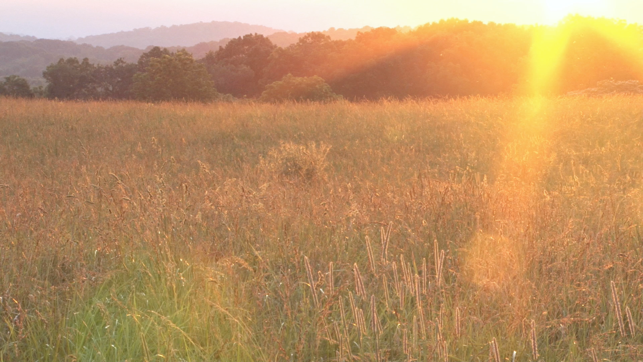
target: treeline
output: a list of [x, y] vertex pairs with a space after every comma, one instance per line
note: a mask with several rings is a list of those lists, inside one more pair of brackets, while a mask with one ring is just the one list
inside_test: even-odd
[[[533, 75], [535, 42], [548, 36], [566, 40], [566, 45], [555, 65], [554, 82], [548, 93], [557, 94], [590, 87], [602, 80], [643, 80], [643, 33], [640, 26], [608, 19], [573, 16], [566, 19], [556, 27], [528, 26], [475, 22], [453, 19], [427, 24], [410, 31], [381, 28], [358, 34], [354, 39], [336, 41], [321, 33], [310, 33], [288, 47], [278, 47], [263, 35], [249, 34], [229, 41], [226, 45], [198, 60], [182, 50], [174, 52], [156, 47], [141, 56], [136, 64], [120, 60], [111, 65], [97, 65], [74, 58], [63, 59], [47, 67], [43, 74], [47, 82], [44, 92], [48, 97], [63, 99], [136, 99], [155, 101], [178, 99], [207, 101], [219, 98], [223, 94], [238, 98], [256, 98], [269, 99], [271, 94], [278, 98], [301, 99], [335, 99], [338, 95], [350, 100], [416, 97], [447, 97], [481, 95], [519, 94], [528, 91]], [[552, 51], [556, 49], [542, 49], [542, 43], [539, 51]]]
[[[26, 78], [32, 84], [44, 84], [42, 73], [46, 66], [62, 58], [75, 57], [79, 59], [88, 58], [90, 62], [100, 64], [109, 64], [120, 58], [130, 62], [136, 62], [142, 53], [151, 50], [154, 46], [139, 48], [121, 45], [105, 48], [88, 44], [80, 44], [76, 41], [67, 41], [47, 39], [38, 39], [27, 37], [5, 36], [0, 32], [0, 78], [9, 75], [16, 75]], [[224, 32], [212, 30], [201, 33], [203, 29], [193, 28], [192, 36], [185, 34], [179, 36], [184, 40], [180, 43], [165, 42], [154, 45], [174, 44], [165, 48], [174, 52], [184, 49], [191, 53], [195, 59], [201, 59], [210, 51], [216, 52], [221, 46], [225, 46], [230, 40], [249, 33], [256, 33], [252, 29], [259, 30], [249, 25], [245, 27], [238, 27]], [[267, 36], [273, 44], [282, 47], [286, 47], [295, 43], [307, 33], [277, 32]], [[323, 32], [334, 40], [345, 40], [354, 38], [358, 32], [366, 32], [372, 29], [365, 27], [360, 29], [329, 29]], [[193, 44], [200, 39], [199, 35], [207, 35], [209, 39], [218, 39], [187, 46], [179, 46], [183, 43]], [[127, 40], [126, 34], [137, 35], [126, 32], [113, 34], [112, 42], [118, 39]], [[165, 39], [177, 39], [176, 34]], [[236, 35], [224, 38], [220, 36], [236, 34]], [[147, 38], [148, 43], [155, 38]], [[180, 27], [170, 29], [179, 31]], [[127, 44], [127, 41], [115, 44]], [[399, 28], [403, 31], [410, 28]]]

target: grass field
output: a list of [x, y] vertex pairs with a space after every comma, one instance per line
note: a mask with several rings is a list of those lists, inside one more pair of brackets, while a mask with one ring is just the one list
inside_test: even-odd
[[214, 104], [68, 103], [40, 100], [0, 100], [0, 361], [511, 361], [515, 350], [517, 361], [643, 361], [643, 97], [612, 97], [608, 98], [466, 99], [445, 101], [309, 104]]

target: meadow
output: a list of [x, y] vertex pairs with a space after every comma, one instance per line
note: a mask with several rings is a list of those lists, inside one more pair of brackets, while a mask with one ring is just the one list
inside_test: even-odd
[[632, 95], [588, 98], [476, 98], [442, 100], [280, 105], [251, 103], [204, 104], [113, 102], [65, 102], [0, 98], [0, 361], [513, 361], [555, 361], [643, 361], [643, 98]]

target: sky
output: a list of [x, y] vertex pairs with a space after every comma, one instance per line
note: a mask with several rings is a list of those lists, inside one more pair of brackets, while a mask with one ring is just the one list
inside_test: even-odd
[[504, 23], [529, 24], [554, 24], [568, 13], [578, 13], [584, 15], [612, 17], [643, 24], [643, 0], [224, 0], [17, 0], [0, 0], [0, 32], [57, 39], [71, 39], [80, 37], [142, 28], [215, 21], [236, 21], [298, 32], [325, 30], [329, 28], [359, 28], [365, 26], [415, 26], [448, 18], [456, 18]]

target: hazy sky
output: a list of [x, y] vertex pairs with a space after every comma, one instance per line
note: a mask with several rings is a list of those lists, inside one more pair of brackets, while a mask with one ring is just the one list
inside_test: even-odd
[[0, 0], [0, 32], [37, 36], [45, 38], [67, 38], [106, 33], [145, 27], [215, 21], [236, 21], [300, 32], [304, 31], [323, 30], [333, 27], [354, 28], [368, 25], [377, 26], [417, 25], [452, 17], [476, 20], [525, 24], [540, 23], [554, 23], [569, 11], [586, 15], [614, 17], [643, 24], [643, 0], [181, 0]]

